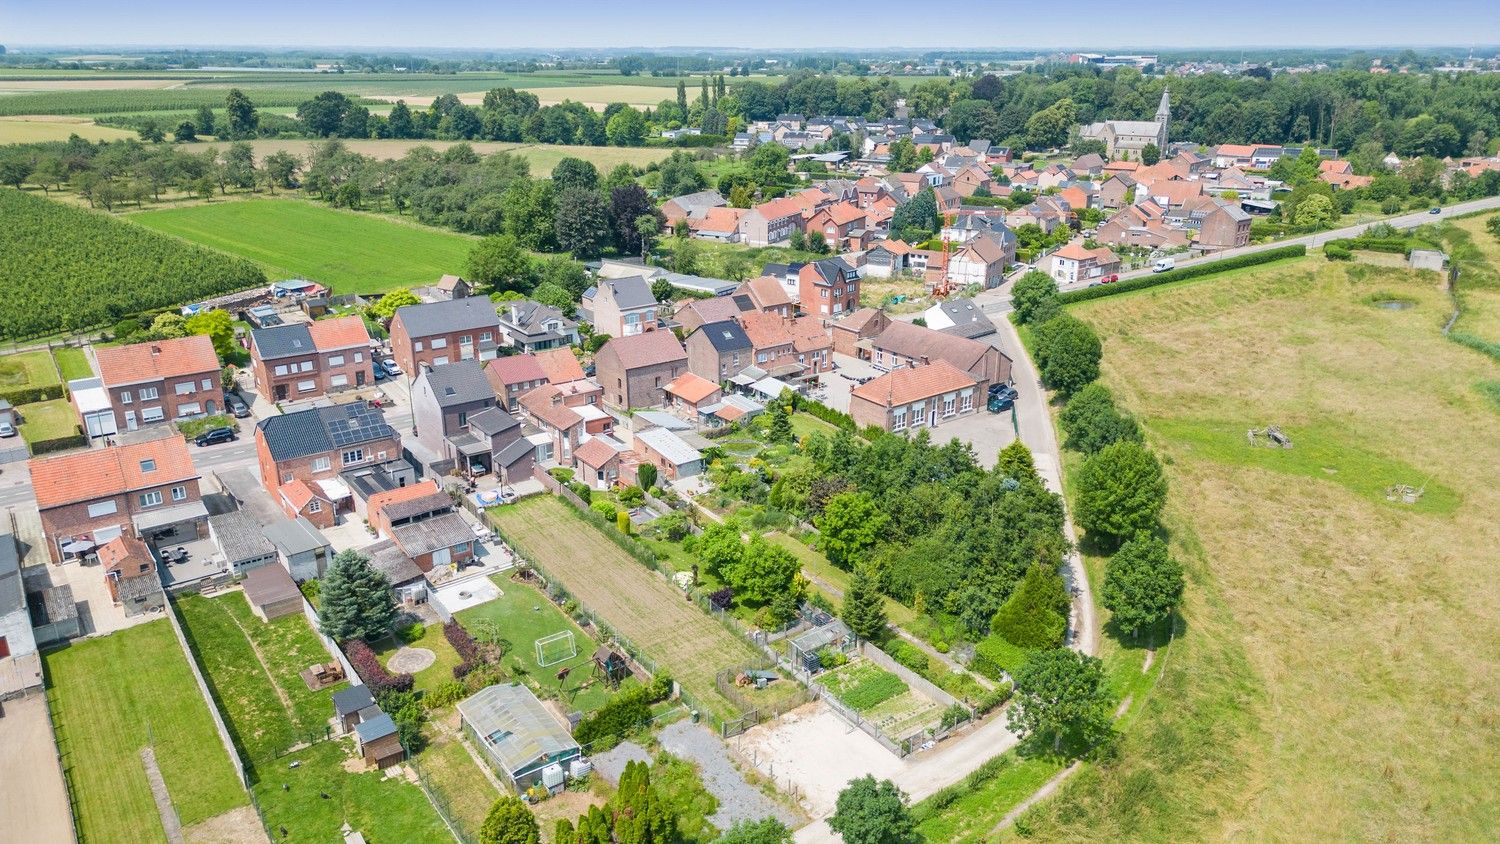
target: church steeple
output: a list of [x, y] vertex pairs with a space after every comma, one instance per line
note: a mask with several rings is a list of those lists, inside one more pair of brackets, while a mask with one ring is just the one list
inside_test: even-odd
[[1170, 119], [1170, 108], [1169, 91], [1164, 89], [1155, 118], [1157, 123], [1166, 124]]

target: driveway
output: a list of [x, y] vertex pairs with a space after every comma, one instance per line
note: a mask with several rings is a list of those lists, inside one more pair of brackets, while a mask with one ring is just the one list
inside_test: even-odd
[[65, 842], [74, 840], [71, 811], [55, 746], [44, 695], [37, 693], [22, 698], [5, 702], [0, 720], [0, 746], [6, 750], [0, 754], [0, 782], [5, 783], [5, 799], [0, 801], [0, 828], [5, 830], [4, 839], [19, 842]]

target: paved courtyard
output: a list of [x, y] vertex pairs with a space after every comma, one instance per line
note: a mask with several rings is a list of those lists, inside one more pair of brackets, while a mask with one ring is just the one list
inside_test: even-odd
[[4, 829], [3, 839], [18, 842], [64, 842], [74, 840], [69, 803], [52, 735], [44, 696], [38, 693], [24, 698], [4, 702], [0, 722], [0, 746], [6, 750], [0, 754], [0, 782], [5, 783], [5, 799], [0, 801], [0, 829]]

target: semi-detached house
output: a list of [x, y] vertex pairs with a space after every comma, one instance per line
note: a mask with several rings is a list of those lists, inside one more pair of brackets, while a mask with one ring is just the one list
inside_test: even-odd
[[386, 479], [386, 486], [403, 486], [415, 481], [415, 472], [403, 458], [400, 434], [386, 422], [380, 410], [360, 401], [267, 417], [256, 424], [255, 443], [262, 484], [290, 518], [304, 517], [320, 529], [334, 525], [339, 513], [354, 509], [352, 489], [343, 474], [374, 470]]
[[951, 419], [974, 413], [984, 396], [980, 382], [972, 375], [943, 360], [910, 367], [901, 367], [851, 390], [850, 415], [861, 427], [873, 425], [889, 432], [901, 432], [925, 427], [934, 428]]
[[356, 316], [346, 316], [309, 323], [292, 324], [251, 331], [251, 360], [257, 391], [262, 396], [277, 403], [318, 397], [344, 389], [361, 387], [373, 382], [370, 338], [362, 320]]
[[222, 408], [221, 364], [207, 335], [190, 336], [114, 347], [96, 347], [95, 355], [102, 385], [114, 412], [117, 431], [132, 431], [146, 425], [219, 413]]
[[182, 541], [199, 538], [206, 529], [207, 511], [201, 500], [198, 472], [194, 466], [185, 440], [173, 432], [156, 439], [31, 460], [28, 468], [49, 557], [55, 564], [96, 555], [98, 549], [119, 536], [126, 535], [155, 542]]
[[393, 355], [404, 372], [414, 376], [421, 365], [435, 366], [468, 359], [490, 360], [498, 354], [499, 318], [494, 306], [487, 297], [479, 296], [432, 303], [407, 306], [397, 309], [390, 326], [390, 338]]

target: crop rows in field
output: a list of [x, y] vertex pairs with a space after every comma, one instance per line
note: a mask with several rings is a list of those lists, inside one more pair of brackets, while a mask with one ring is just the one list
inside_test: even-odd
[[[67, 114], [99, 115], [144, 112], [191, 111], [205, 105], [218, 109], [224, 109], [228, 88], [187, 87], [162, 90], [145, 89], [68, 90], [0, 96], [0, 116], [18, 115]], [[248, 94], [257, 107], [294, 107], [311, 98], [318, 91], [311, 88], [258, 88]]]

